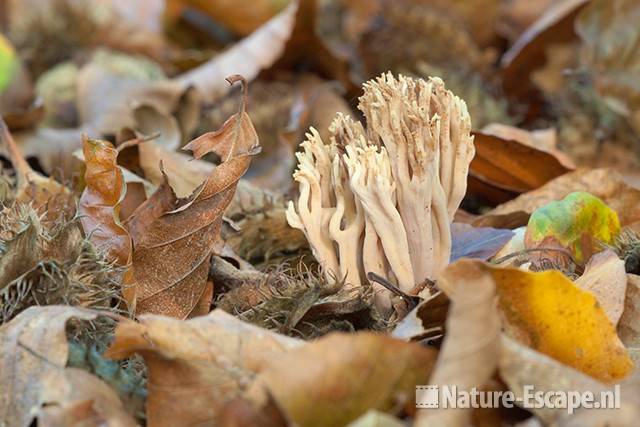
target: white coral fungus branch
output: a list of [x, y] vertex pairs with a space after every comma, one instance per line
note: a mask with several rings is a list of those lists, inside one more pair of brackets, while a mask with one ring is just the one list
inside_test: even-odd
[[[339, 113], [330, 128], [332, 137], [328, 145], [324, 143], [315, 129], [311, 129], [302, 145], [304, 151], [297, 154], [299, 162], [294, 178], [300, 185], [300, 195], [296, 203], [290, 202], [287, 214], [289, 224], [305, 232], [316, 257], [323, 267], [327, 278], [343, 278], [348, 289], [360, 286], [366, 281], [366, 272], [373, 271], [394, 282], [406, 293], [427, 279], [435, 279], [448, 263], [451, 250], [450, 223], [464, 196], [469, 165], [474, 153], [470, 119], [465, 102], [448, 91], [440, 78], [414, 79], [388, 73], [366, 83], [359, 105], [367, 121], [367, 127]], [[385, 311], [389, 309], [388, 294], [376, 297], [377, 305]]]

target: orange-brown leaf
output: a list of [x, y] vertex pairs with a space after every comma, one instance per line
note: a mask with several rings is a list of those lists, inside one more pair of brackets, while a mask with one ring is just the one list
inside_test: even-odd
[[85, 177], [86, 187], [80, 199], [79, 206], [81, 221], [84, 230], [96, 247], [104, 253], [109, 261], [114, 261], [123, 266], [129, 264], [131, 258], [132, 246], [131, 239], [128, 232], [121, 224], [119, 218], [120, 205], [126, 191], [126, 186], [121, 169], [117, 165], [117, 151], [109, 142], [83, 137], [83, 150], [86, 167]]
[[[476, 154], [470, 165], [469, 182], [469, 191], [494, 203], [506, 202], [518, 194], [538, 188], [549, 181], [570, 171], [554, 154], [530, 146], [518, 141], [482, 132], [474, 132], [474, 142], [476, 149]], [[492, 191], [485, 191], [487, 186]]]
[[[155, 218], [134, 234], [143, 236], [136, 243], [133, 258], [132, 268], [127, 277], [135, 287], [136, 313], [151, 313], [168, 315], [179, 318], [184, 318], [191, 314], [205, 292], [211, 255], [221, 247], [220, 229], [224, 212], [231, 201], [238, 181], [249, 167], [252, 154], [256, 153], [259, 147], [257, 135], [249, 118], [244, 111], [244, 99], [240, 112], [230, 118], [219, 131], [206, 134], [189, 143], [186, 148], [193, 150], [197, 157], [213, 151], [220, 155], [224, 160], [187, 200], [177, 200], [173, 209]], [[158, 198], [167, 196], [164, 192], [155, 192], [145, 204], [150, 205], [157, 203], [161, 205], [166, 202], [158, 202]], [[241, 80], [246, 84], [243, 78], [229, 78], [230, 82]], [[158, 215], [157, 209], [153, 215]]]

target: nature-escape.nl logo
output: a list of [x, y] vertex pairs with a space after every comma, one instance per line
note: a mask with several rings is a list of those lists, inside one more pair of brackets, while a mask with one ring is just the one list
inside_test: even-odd
[[570, 415], [578, 408], [593, 409], [620, 409], [620, 385], [615, 385], [612, 389], [608, 389], [598, 392], [570, 390], [536, 390], [533, 385], [524, 385], [521, 393], [517, 394], [510, 390], [500, 391], [479, 390], [475, 387], [469, 390], [460, 389], [455, 385], [428, 385], [416, 387], [416, 407], [425, 409], [444, 408], [511, 408], [516, 405], [525, 409], [566, 409]]

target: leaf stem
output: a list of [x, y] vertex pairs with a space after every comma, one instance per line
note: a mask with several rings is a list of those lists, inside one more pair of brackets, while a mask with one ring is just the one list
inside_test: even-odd
[[19, 181], [27, 180], [28, 175], [32, 173], [33, 171], [31, 167], [25, 159], [20, 151], [11, 134], [7, 125], [2, 117], [0, 117], [0, 139], [5, 145], [9, 155], [10, 159], [15, 170]]

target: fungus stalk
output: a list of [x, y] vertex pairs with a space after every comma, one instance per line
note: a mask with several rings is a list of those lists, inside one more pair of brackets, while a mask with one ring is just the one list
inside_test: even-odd
[[[300, 195], [296, 203], [290, 202], [288, 209], [289, 224], [305, 232], [316, 257], [323, 267], [327, 277], [341, 277], [350, 288], [366, 284], [366, 273], [372, 271], [394, 282], [406, 293], [427, 279], [434, 280], [448, 263], [451, 250], [450, 223], [465, 194], [469, 164], [474, 154], [470, 120], [465, 103], [446, 89], [440, 78], [425, 80], [385, 74], [365, 84], [359, 107], [367, 120], [367, 127], [339, 113], [330, 128], [332, 138], [326, 145], [313, 128], [303, 144], [304, 152], [298, 154], [299, 166], [293, 177], [300, 183]], [[376, 297], [377, 306], [389, 307], [387, 294], [383, 297]]]

